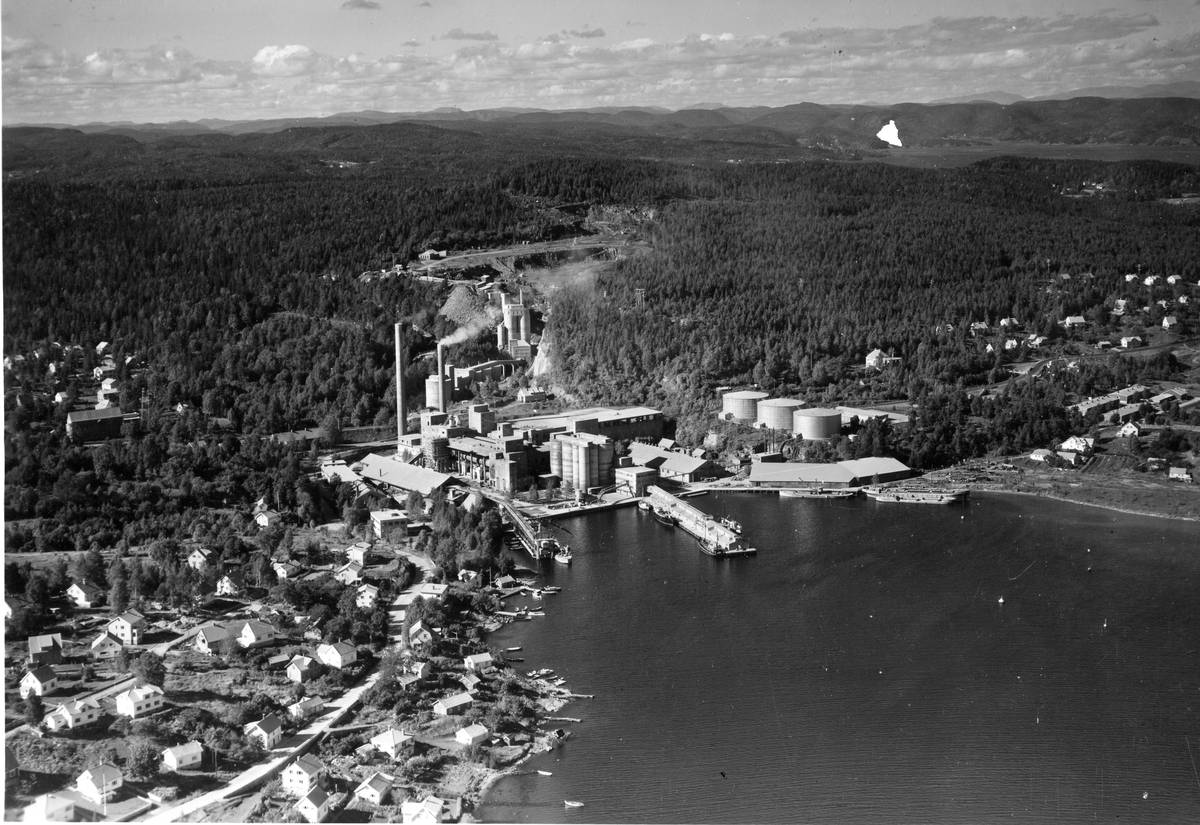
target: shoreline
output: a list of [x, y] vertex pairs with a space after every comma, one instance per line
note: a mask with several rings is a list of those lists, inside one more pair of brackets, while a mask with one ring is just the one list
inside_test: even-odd
[[1103, 509], [1124, 514], [1168, 519], [1189, 522], [1200, 522], [1200, 516], [1193, 517], [1125, 508], [1103, 503], [1084, 501], [1048, 493], [1020, 490], [1000, 490], [985, 487], [976, 489], [972, 487], [971, 492], [1005, 495], [1015, 495], [1042, 498], [1063, 502]]

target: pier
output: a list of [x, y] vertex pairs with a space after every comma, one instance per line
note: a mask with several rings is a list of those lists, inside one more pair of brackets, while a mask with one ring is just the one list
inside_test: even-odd
[[672, 518], [675, 525], [689, 533], [699, 541], [704, 552], [714, 556], [739, 556], [756, 554], [756, 550], [748, 546], [741, 535], [709, 515], [695, 508], [657, 486], [649, 486], [647, 490], [647, 499], [656, 513]]
[[518, 546], [525, 550], [533, 560], [538, 561], [552, 557], [559, 548], [557, 540], [541, 534], [540, 527], [535, 527], [515, 506], [499, 497], [489, 496], [499, 507], [504, 521], [511, 526], [511, 539], [510, 546]]

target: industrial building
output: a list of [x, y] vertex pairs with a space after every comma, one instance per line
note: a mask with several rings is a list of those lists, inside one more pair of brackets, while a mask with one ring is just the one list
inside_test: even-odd
[[458, 482], [452, 476], [399, 461], [393, 458], [368, 453], [361, 461], [357, 471], [365, 479], [373, 481], [393, 490], [407, 492], [414, 491], [427, 496], [437, 489], [442, 489]]
[[614, 472], [614, 482], [618, 490], [625, 492], [628, 496], [637, 497], [644, 497], [647, 493], [648, 488], [656, 484], [658, 480], [658, 472], [654, 468], [630, 465], [628, 466], [618, 466]]
[[751, 465], [749, 481], [751, 487], [784, 489], [817, 486], [836, 488], [859, 487], [874, 483], [883, 483], [911, 477], [912, 471], [904, 464], [894, 459], [882, 457], [875, 457], [827, 464], [760, 462]]
[[707, 459], [694, 457], [684, 453], [676, 452], [645, 444], [633, 443], [630, 447], [630, 457], [634, 465], [655, 469], [660, 479], [671, 480], [679, 482], [693, 482], [717, 474], [717, 468]]
[[88, 410], [67, 413], [66, 432], [69, 437], [75, 437], [82, 441], [93, 441], [121, 437], [121, 429], [126, 417], [119, 407], [110, 406], [104, 409]]
[[597, 407], [573, 411], [515, 419], [510, 422], [514, 431], [523, 433], [526, 441], [532, 444], [544, 444], [555, 432], [584, 433], [606, 436], [614, 441], [644, 438], [659, 440], [663, 434], [663, 415], [661, 411], [645, 407], [617, 408]]
[[745, 390], [725, 393], [722, 397], [722, 408], [721, 419], [739, 421], [745, 423], [751, 423], [758, 419], [758, 403], [765, 400], [770, 396], [767, 392]]
[[581, 490], [612, 485], [614, 481], [614, 444], [610, 438], [589, 433], [555, 433], [549, 441], [551, 473], [560, 479], [563, 487]]

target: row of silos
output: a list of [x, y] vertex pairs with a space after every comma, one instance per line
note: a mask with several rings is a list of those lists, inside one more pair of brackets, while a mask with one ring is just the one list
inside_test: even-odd
[[613, 484], [614, 474], [614, 446], [612, 441], [605, 437], [586, 434], [570, 434], [560, 433], [554, 435], [549, 442], [551, 473], [559, 478], [564, 486], [569, 484], [576, 489], [585, 489]]
[[822, 408], [807, 408], [802, 400], [785, 398], [771, 399], [766, 392], [743, 390], [725, 393], [722, 398], [722, 419], [739, 421], [756, 427], [795, 433], [799, 437], [808, 440], [822, 440], [837, 437], [841, 430], [841, 414], [838, 410]]

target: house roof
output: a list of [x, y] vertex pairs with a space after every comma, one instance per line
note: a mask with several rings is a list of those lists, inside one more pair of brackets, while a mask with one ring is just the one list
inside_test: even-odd
[[27, 645], [30, 654], [36, 654], [48, 650], [52, 650], [57, 647], [61, 650], [62, 646], [61, 634], [47, 634], [28, 637]]
[[130, 611], [128, 611], [111, 620], [108, 624], [111, 625], [119, 621], [123, 621], [133, 628], [146, 627], [146, 620], [141, 616]]
[[203, 745], [198, 741], [193, 740], [180, 745], [165, 749], [163, 752], [165, 758], [169, 754], [173, 756], [177, 759], [192, 755], [202, 755], [203, 751]]
[[119, 407], [108, 407], [110, 408], [99, 410], [87, 410], [72, 412], [68, 414], [67, 421], [72, 424], [86, 421], [103, 420], [120, 417], [125, 415]]
[[324, 764], [316, 757], [311, 754], [304, 754], [293, 763], [293, 766], [301, 770], [310, 775], [315, 775], [325, 770]]
[[230, 637], [230, 631], [223, 625], [214, 623], [199, 628], [197, 635], [203, 637], [206, 642], [210, 645], [224, 640]]
[[482, 663], [492, 662], [494, 657], [488, 652], [483, 652], [485, 653], [476, 654], [465, 657], [467, 662], [475, 664]]
[[315, 660], [310, 657], [298, 655], [295, 655], [289, 664], [290, 668], [293, 664], [302, 670], [308, 669], [314, 666]]
[[481, 734], [484, 735], [488, 734], [488, 729], [480, 723], [475, 723], [460, 729], [460, 732], [464, 732], [470, 736], [473, 737], [477, 736]]
[[435, 490], [444, 487], [453, 480], [452, 476], [401, 462], [394, 459], [369, 453], [361, 462], [360, 473], [364, 478], [402, 489], [419, 492], [423, 495], [429, 495]]
[[255, 728], [265, 733], [269, 734], [281, 729], [282, 726], [280, 720], [272, 713], [260, 720], [248, 724], [245, 728]]
[[379, 772], [377, 772], [362, 782], [354, 791], [355, 795], [361, 795], [360, 792], [368, 790], [372, 790], [381, 795], [388, 790], [392, 786], [393, 780], [389, 777]]
[[56, 678], [57, 675], [52, 666], [44, 665], [28, 672], [22, 681], [28, 678], [35, 680], [40, 683], [44, 684]]
[[308, 792], [302, 801], [306, 801], [318, 808], [324, 805], [329, 799], [329, 794], [320, 787], [316, 786]]
[[103, 631], [91, 645], [93, 649], [112, 644], [119, 646], [123, 646], [123, 642], [112, 634], [106, 630]]
[[364, 569], [363, 565], [357, 562], [351, 561], [339, 568], [337, 572], [341, 573], [345, 571], [350, 571], [357, 574], [362, 572]]
[[373, 737], [370, 741], [379, 748], [390, 747], [394, 748], [404, 744], [414, 738], [410, 735], [402, 731], [395, 728], [390, 728], [385, 731]]
[[123, 780], [123, 775], [119, 768], [110, 762], [106, 762], [98, 766], [86, 770], [77, 778], [82, 781], [86, 778], [95, 786], [100, 787], [114, 781]]
[[249, 620], [243, 624], [239, 630], [238, 636], [243, 634], [248, 627], [250, 632], [256, 637], [273, 634], [275, 630], [273, 626], [267, 623], [255, 620]]
[[122, 696], [127, 696], [132, 702], [138, 702], [148, 697], [155, 695], [163, 695], [162, 689], [154, 685], [146, 685], [144, 686], [132, 688], [118, 695], [118, 699]]
[[345, 642], [339, 642], [326, 646], [336, 652], [341, 656], [357, 652], [357, 649], [352, 645]]
[[104, 590], [98, 586], [89, 582], [73, 582], [72, 587], [77, 588], [84, 593], [84, 595], [90, 598], [104, 593]]
[[469, 693], [461, 693], [438, 700], [444, 707], [451, 708], [470, 703], [475, 698]]

